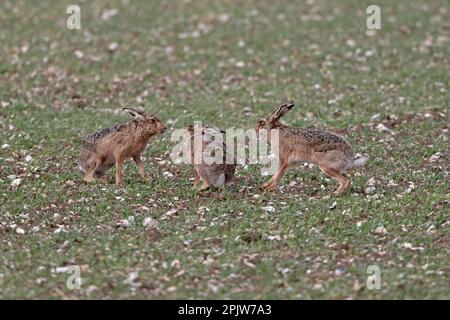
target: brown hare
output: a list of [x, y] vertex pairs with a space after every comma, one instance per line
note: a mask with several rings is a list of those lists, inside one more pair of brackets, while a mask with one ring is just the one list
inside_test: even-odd
[[257, 133], [261, 129], [267, 129], [267, 138], [270, 139], [271, 131], [277, 128], [279, 136], [279, 144], [278, 153], [275, 149], [275, 155], [279, 162], [279, 166], [278, 171], [274, 174], [270, 180], [260, 187], [270, 190], [275, 190], [280, 180], [288, 168], [296, 162], [304, 161], [318, 165], [322, 172], [334, 179], [339, 183], [339, 187], [335, 190], [334, 194], [341, 195], [346, 192], [350, 185], [350, 180], [344, 173], [351, 169], [363, 166], [367, 160], [366, 156], [355, 157], [351, 146], [344, 138], [332, 133], [314, 129], [296, 128], [280, 123], [280, 118], [293, 108], [295, 104], [284, 104], [276, 108], [267, 116], [259, 119], [256, 126]]
[[[201, 179], [203, 183], [199, 190], [204, 190], [210, 188], [222, 188], [224, 185], [234, 181], [234, 177], [236, 165], [234, 159], [230, 159], [230, 154], [228, 153], [226, 144], [222, 141], [215, 141], [214, 137], [219, 135], [223, 136], [225, 131], [218, 128], [207, 126], [194, 126], [194, 124], [190, 124], [186, 129], [190, 137], [191, 162], [194, 166], [195, 172], [195, 177], [194, 186], [197, 186]], [[223, 154], [220, 163], [206, 163], [205, 156], [209, 156], [213, 158], [218, 150]], [[195, 152], [201, 151], [201, 163], [197, 164], [194, 161]], [[200, 144], [199, 146], [195, 145], [195, 137], [197, 134], [201, 135]], [[211, 151], [211, 154], [205, 154], [205, 152]], [[198, 146], [202, 149], [197, 150]]]
[[91, 182], [95, 178], [102, 179], [107, 170], [116, 165], [116, 184], [119, 185], [123, 182], [122, 177], [122, 170], [123, 162], [131, 157], [137, 165], [141, 176], [145, 179], [147, 178], [144, 168], [144, 164], [140, 156], [147, 146], [150, 138], [157, 134], [165, 132], [166, 128], [162, 121], [152, 114], [146, 114], [130, 108], [122, 108], [134, 119], [126, 123], [116, 125], [88, 135], [83, 142], [80, 152], [80, 168], [85, 174], [84, 181]]

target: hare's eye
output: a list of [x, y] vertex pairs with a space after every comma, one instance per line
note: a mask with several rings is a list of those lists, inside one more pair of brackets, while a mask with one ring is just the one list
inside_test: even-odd
[[153, 118], [151, 118], [150, 121], [152, 123], [156, 123], [156, 120]]
[[259, 122], [260, 125], [265, 125], [265, 120], [264, 119], [260, 119]]

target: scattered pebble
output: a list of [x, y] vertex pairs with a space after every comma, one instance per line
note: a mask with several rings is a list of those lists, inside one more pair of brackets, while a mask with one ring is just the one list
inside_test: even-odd
[[144, 219], [143, 224], [144, 227], [153, 228], [158, 228], [160, 224], [157, 220], [151, 217], [148, 217]]
[[113, 52], [117, 50], [119, 46], [117, 42], [113, 42], [108, 45], [108, 50], [111, 52]]
[[105, 21], [109, 19], [114, 16], [115, 16], [120, 12], [116, 9], [109, 9], [111, 10], [106, 10], [102, 12], [101, 17], [101, 19]]
[[369, 179], [367, 183], [368, 186], [375, 186], [376, 182], [374, 177], [373, 177]]
[[138, 271], [134, 271], [129, 273], [127, 278], [124, 280], [124, 284], [129, 285], [132, 290], [139, 288], [142, 285], [138, 282], [139, 278], [139, 273]]
[[439, 152], [436, 153], [430, 157], [429, 161], [432, 162], [436, 162], [443, 158], [444, 158], [444, 157], [443, 153]]
[[133, 218], [132, 216], [127, 219], [123, 219], [119, 220], [116, 224], [116, 228], [117, 227], [127, 228], [132, 226], [133, 223], [134, 225], [134, 216]]
[[82, 51], [78, 50], [77, 49], [74, 53], [75, 55], [78, 59], [82, 59], [84, 57], [84, 53]]
[[72, 180], [68, 180], [67, 182], [66, 180], [66, 185], [71, 186], [72, 186], [72, 187], [76, 185], [76, 183]]
[[334, 274], [337, 276], [341, 276], [345, 274], [346, 273], [346, 269], [344, 268], [339, 268], [335, 270]]
[[164, 214], [164, 218], [167, 218], [172, 216], [176, 214], [179, 211], [176, 209], [172, 209], [168, 211]]
[[376, 127], [377, 130], [381, 132], [387, 132], [391, 134], [395, 134], [395, 132], [382, 123], [379, 123]]
[[374, 122], [380, 119], [381, 116], [380, 113], [379, 113], [372, 115], [369, 120], [370, 122]]
[[266, 207], [261, 207], [262, 210], [268, 212], [275, 212], [275, 208], [271, 206], [264, 206]]
[[18, 187], [21, 183], [21, 179], [19, 178], [14, 179], [11, 183], [11, 187]]
[[424, 249], [425, 248], [418, 246], [420, 247], [415, 247], [410, 243], [406, 242], [402, 244], [401, 247], [405, 249], [408, 249], [412, 251], [423, 251]]
[[399, 184], [395, 182], [395, 181], [391, 179], [391, 181], [390, 179], [387, 185], [387, 187], [395, 187], [399, 185]]
[[173, 178], [174, 176], [171, 172], [167, 171], [165, 171], [164, 173], [163, 171], [163, 176], [167, 178]]
[[378, 234], [383, 235], [387, 233], [387, 229], [382, 225], [378, 227], [374, 230], [374, 233]]
[[368, 187], [365, 189], [365, 191], [368, 195], [369, 194], [374, 193], [376, 191], [376, 187], [372, 186]]

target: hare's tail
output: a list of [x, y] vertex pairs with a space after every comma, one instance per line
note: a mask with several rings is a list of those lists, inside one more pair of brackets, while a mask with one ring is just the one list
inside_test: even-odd
[[356, 156], [353, 161], [351, 168], [353, 169], [364, 166], [368, 159], [368, 157], [364, 156]]

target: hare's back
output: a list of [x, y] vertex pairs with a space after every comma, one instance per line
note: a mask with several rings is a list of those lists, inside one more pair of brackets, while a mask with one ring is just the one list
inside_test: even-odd
[[92, 148], [93, 147], [101, 142], [108, 140], [108, 138], [112, 137], [113, 134], [125, 131], [127, 127], [127, 124], [118, 124], [111, 127], [103, 129], [88, 135], [85, 139], [83, 143], [83, 146], [88, 148]]
[[335, 150], [339, 150], [347, 152], [351, 152], [351, 147], [349, 143], [342, 137], [336, 134], [330, 132], [314, 129], [292, 128], [286, 135], [296, 143], [298, 143], [306, 147], [314, 152], [325, 152]]

